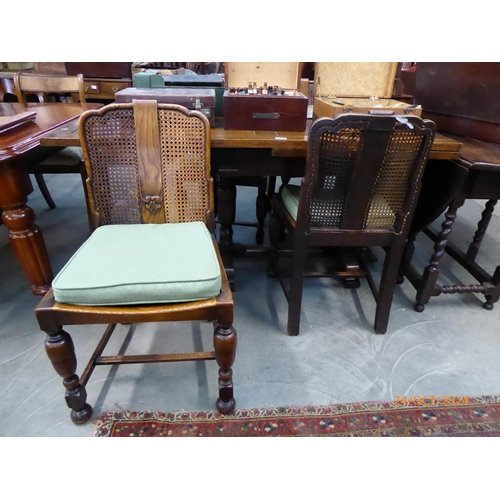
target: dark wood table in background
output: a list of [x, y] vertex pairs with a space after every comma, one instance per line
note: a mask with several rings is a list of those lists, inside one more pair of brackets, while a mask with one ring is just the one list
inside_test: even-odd
[[41, 135], [78, 117], [86, 110], [102, 106], [101, 104], [70, 104], [66, 103], [30, 104], [26, 107], [17, 103], [0, 103], [0, 117], [12, 116], [27, 111], [36, 111], [36, 120], [6, 131], [0, 134], [0, 208], [2, 212], [2, 221], [9, 230], [9, 240], [31, 284], [32, 294], [43, 295], [50, 289], [53, 274], [50, 262], [40, 228], [35, 223], [35, 213], [27, 204], [29, 195], [33, 190], [29, 176], [24, 166], [31, 162], [41, 161], [52, 154], [56, 149], [39, 146]]
[[[482, 293], [486, 299], [482, 306], [487, 310], [491, 310], [500, 297], [500, 264], [491, 274], [477, 263], [476, 259], [497, 201], [500, 197], [500, 144], [487, 142], [464, 136], [445, 134], [450, 138], [462, 142], [461, 158], [457, 161], [443, 162], [437, 166], [430, 162], [424, 174], [422, 191], [419, 198], [408, 241], [404, 263], [404, 273], [417, 290], [415, 310], [421, 313], [431, 298], [443, 294]], [[468, 199], [487, 200], [474, 235], [466, 235], [471, 242], [465, 251], [449, 240], [459, 210]], [[438, 284], [440, 262], [445, 252], [461, 265], [478, 283], [467, 285], [462, 284], [442, 285]], [[434, 250], [424, 271], [420, 273], [411, 263], [415, 238], [422, 230], [434, 243]], [[435, 231], [429, 227], [444, 211], [444, 218], [440, 231]]]
[[[216, 121], [216, 127], [211, 129], [211, 166], [212, 176], [217, 179], [217, 213], [220, 226], [220, 246], [229, 280], [234, 285], [234, 273], [233, 256], [251, 256], [263, 253], [267, 250], [260, 244], [253, 247], [236, 245], [232, 239], [233, 232], [232, 227], [235, 222], [236, 208], [236, 185], [240, 177], [301, 177], [304, 172], [307, 147], [308, 131], [311, 124], [309, 119], [305, 132], [297, 132], [234, 130], [225, 130], [220, 122]], [[79, 146], [80, 142], [77, 129], [77, 119], [65, 127], [56, 129], [44, 135], [40, 140], [41, 146]], [[438, 134], [433, 145], [430, 158], [438, 160], [452, 160], [460, 158], [461, 142]], [[265, 219], [266, 211], [257, 209], [257, 217]]]

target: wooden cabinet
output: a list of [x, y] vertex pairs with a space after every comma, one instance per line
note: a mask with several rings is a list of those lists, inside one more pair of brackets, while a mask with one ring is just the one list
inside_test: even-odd
[[115, 101], [115, 94], [120, 91], [132, 86], [132, 79], [126, 79], [122, 78], [120, 79], [98, 78], [84, 78], [84, 87], [86, 98], [89, 100], [98, 99], [111, 100]]

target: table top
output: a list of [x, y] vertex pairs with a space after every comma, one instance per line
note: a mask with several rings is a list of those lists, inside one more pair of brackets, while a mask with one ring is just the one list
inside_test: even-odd
[[99, 103], [30, 103], [26, 106], [18, 103], [0, 103], [0, 117], [14, 116], [27, 111], [32, 111], [36, 112], [36, 121], [26, 123], [0, 134], [0, 161], [11, 159], [28, 151], [40, 145], [40, 136], [72, 120], [76, 120], [85, 110], [98, 108], [103, 105]]
[[480, 168], [486, 170], [500, 170], [500, 144], [489, 142], [467, 137], [446, 133], [445, 136], [452, 139], [462, 142], [462, 150], [461, 157], [472, 165], [467, 165], [471, 168]]
[[[306, 130], [302, 132], [274, 131], [226, 130], [221, 125], [211, 129], [211, 148], [249, 148], [272, 149], [275, 156], [304, 156], [307, 149], [308, 130], [312, 122], [308, 119]], [[44, 146], [80, 146], [78, 131], [78, 118], [60, 127], [44, 134], [40, 139], [40, 144]], [[460, 159], [461, 142], [437, 133], [429, 158], [436, 159]]]

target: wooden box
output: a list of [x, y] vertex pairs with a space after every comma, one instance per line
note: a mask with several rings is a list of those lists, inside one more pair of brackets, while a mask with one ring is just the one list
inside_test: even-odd
[[420, 106], [414, 106], [391, 98], [393, 91], [397, 67], [397, 63], [393, 62], [348, 63], [320, 62], [315, 66], [314, 96], [313, 119], [321, 117], [334, 117], [339, 114], [348, 112], [361, 113], [368, 113], [372, 111], [382, 111], [394, 114], [409, 114], [421, 117], [422, 110]]
[[[226, 73], [226, 89], [224, 93], [224, 130], [260, 130], [283, 131], [304, 131], [306, 127], [308, 98], [298, 90], [300, 83], [300, 63], [295, 63], [247, 62], [243, 63], [225, 63]], [[270, 94], [242, 94], [230, 92], [231, 89], [248, 89], [249, 82], [256, 82], [257, 87], [263, 87], [265, 82], [269, 86], [276, 86], [283, 90], [284, 94], [280, 92], [276, 95]]]
[[211, 126], [215, 127], [215, 91], [211, 89], [168, 88], [139, 88], [131, 87], [115, 93], [115, 99], [117, 103], [133, 102], [131, 100], [155, 100], [159, 103], [179, 104], [191, 110], [196, 110], [202, 112], [209, 120]]
[[185, 88], [199, 88], [214, 89], [216, 98], [215, 116], [223, 116], [223, 105], [224, 83], [221, 75], [174, 74], [176, 75], [162, 74], [161, 71], [148, 69], [144, 71], [135, 73], [134, 77], [135, 87], [140, 88], [176, 88], [180, 87]]

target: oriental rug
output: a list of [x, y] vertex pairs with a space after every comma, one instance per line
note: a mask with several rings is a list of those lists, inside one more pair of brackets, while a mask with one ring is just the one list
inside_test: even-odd
[[369, 402], [331, 405], [327, 406], [287, 406], [267, 408], [237, 409], [233, 415], [225, 416], [216, 411], [190, 412], [125, 411], [104, 413], [95, 420], [96, 425], [95, 436], [102, 437], [234, 437], [291, 436], [313, 437], [328, 436], [337, 437], [350, 436], [367, 437], [371, 436], [402, 437], [422, 436], [449, 437], [500, 436], [500, 396], [467, 397], [467, 403], [449, 404], [454, 398], [443, 400], [443, 404], [429, 404], [425, 401], [393, 402]]

